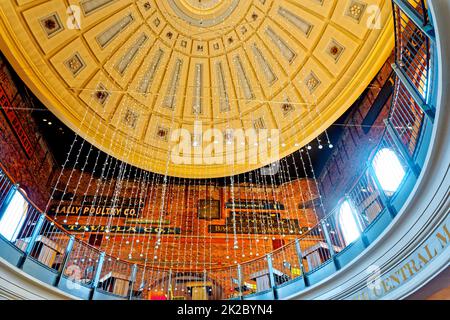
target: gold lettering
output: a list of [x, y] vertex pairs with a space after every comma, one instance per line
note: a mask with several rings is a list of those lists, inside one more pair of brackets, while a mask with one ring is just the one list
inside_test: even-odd
[[405, 268], [406, 266], [405, 265], [401, 267], [397, 272], [397, 273], [401, 273], [403, 281], [406, 281], [407, 279], [406, 273], [405, 272]]
[[436, 256], [437, 254], [437, 249], [434, 250], [433, 255], [430, 251], [429, 247], [428, 247], [429, 245], [428, 244], [424, 247], [426, 252], [427, 252], [428, 258], [430, 260]]
[[380, 291], [382, 290], [377, 287], [379, 286], [374, 286], [372, 290], [375, 296], [380, 297], [382, 296], [382, 292], [377, 291], [380, 290]]
[[440, 241], [442, 248], [445, 248], [447, 246], [448, 242], [448, 238], [450, 238], [450, 234], [448, 229], [446, 225], [444, 225], [443, 230], [445, 231], [445, 235], [448, 237], [443, 236], [439, 231], [436, 235], [436, 236]]
[[409, 261], [411, 262], [412, 266], [417, 274], [418, 270], [419, 272], [421, 268], [420, 266], [418, 267], [417, 267], [414, 260]]
[[381, 281], [381, 282], [383, 286], [385, 293], [387, 293], [394, 288], [389, 284], [389, 282], [390, 278], [387, 278]]
[[419, 253], [418, 256], [419, 260], [423, 263], [424, 267], [428, 262], [428, 260], [427, 260], [423, 257], [421, 253]]
[[399, 278], [398, 277], [394, 275], [390, 275], [390, 279], [394, 281], [395, 283], [400, 284]]

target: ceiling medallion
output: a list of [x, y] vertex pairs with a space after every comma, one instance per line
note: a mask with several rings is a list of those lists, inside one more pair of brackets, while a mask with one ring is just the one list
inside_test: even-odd
[[173, 10], [181, 19], [194, 26], [201, 27], [210, 27], [218, 25], [231, 16], [239, 4], [239, 0], [227, 0], [229, 1], [221, 0], [167, 0], [168, 3]]

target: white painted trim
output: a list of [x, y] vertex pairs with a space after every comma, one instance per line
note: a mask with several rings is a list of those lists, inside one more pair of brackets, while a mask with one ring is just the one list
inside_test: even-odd
[[43, 282], [35, 278], [12, 265], [4, 259], [0, 257], [0, 299], [15, 300], [79, 300], [79, 299], [57, 288]]

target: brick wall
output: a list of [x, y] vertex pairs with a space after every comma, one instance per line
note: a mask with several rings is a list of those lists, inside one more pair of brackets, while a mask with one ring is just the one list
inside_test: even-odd
[[379, 142], [384, 130], [384, 126], [383, 119], [387, 118], [392, 97], [388, 99], [369, 131], [366, 134], [363, 130], [363, 120], [371, 109], [381, 90], [387, 81], [392, 81], [390, 78], [392, 71], [391, 65], [394, 61], [394, 56], [391, 56], [367, 89], [367, 93], [346, 119], [344, 123], [345, 127], [339, 141], [335, 144], [333, 153], [326, 163], [318, 179], [319, 183], [319, 188], [323, 197], [325, 208], [328, 210], [332, 209], [343, 196], [348, 189], [357, 179], [366, 165], [367, 160], [372, 152]]
[[[37, 126], [31, 115], [32, 110], [34, 107], [32, 103], [25, 94], [23, 84], [13, 78], [13, 74], [10, 68], [5, 62], [4, 58], [0, 57], [0, 93], [1, 97], [0, 102], [0, 162], [8, 172], [21, 186], [27, 193], [31, 200], [35, 202], [39, 207], [44, 207], [49, 197], [49, 192], [51, 180], [55, 169], [55, 163], [49, 150], [46, 144], [39, 133]], [[6, 110], [10, 116], [6, 116]]]
[[[305, 179], [296, 180], [274, 188], [264, 188], [241, 184], [236, 184], [232, 191], [230, 186], [210, 186], [196, 184], [192, 181], [186, 185], [169, 184], [165, 187], [160, 183], [143, 186], [130, 180], [121, 181], [121, 188], [118, 192], [118, 182], [114, 179], [100, 180], [80, 171], [67, 169], [63, 171], [60, 180], [61, 189], [67, 186], [66, 193], [78, 195], [74, 200], [55, 200], [51, 210], [56, 212], [57, 223], [66, 225], [74, 231], [79, 230], [78, 235], [86, 241], [96, 232], [85, 232], [81, 226], [116, 226], [142, 228], [153, 226], [180, 229], [180, 233], [175, 235], [163, 235], [158, 249], [154, 250], [157, 239], [157, 234], [139, 234], [99, 233], [102, 237], [101, 243], [96, 243], [100, 248], [110, 254], [131, 261], [143, 262], [146, 258], [158, 266], [172, 265], [178, 267], [216, 267], [229, 264], [235, 261], [246, 261], [274, 250], [274, 245], [289, 242], [309, 227], [314, 226], [317, 222], [315, 209], [310, 205], [302, 205], [318, 197], [317, 190], [313, 181]], [[84, 201], [84, 193], [89, 196], [98, 195], [95, 205], [99, 213], [110, 205], [100, 205], [102, 199], [108, 196], [126, 197], [124, 201], [120, 200], [116, 203], [117, 207], [127, 207], [127, 199], [139, 198], [144, 200], [139, 218], [119, 216], [110, 218], [99, 215], [90, 216], [80, 215], [80, 211], [68, 216], [68, 208], [72, 203], [72, 209]], [[249, 219], [237, 220], [236, 229], [244, 228], [242, 232], [237, 231], [238, 249], [234, 249], [234, 228], [222, 229], [219, 234], [211, 232], [210, 225], [224, 226], [233, 216], [231, 205], [233, 193], [236, 207], [241, 201], [253, 201], [265, 200], [278, 204], [276, 208], [258, 209], [238, 208], [236, 215], [248, 215], [252, 218], [261, 213], [272, 213], [274, 218], [262, 218], [257, 225], [259, 235], [249, 232], [253, 225]], [[207, 200], [207, 204], [214, 200], [219, 201], [220, 213], [217, 219], [202, 219], [198, 217], [199, 212], [198, 208], [200, 200]], [[158, 260], [153, 261], [156, 254]], [[134, 209], [140, 205], [133, 205]]]

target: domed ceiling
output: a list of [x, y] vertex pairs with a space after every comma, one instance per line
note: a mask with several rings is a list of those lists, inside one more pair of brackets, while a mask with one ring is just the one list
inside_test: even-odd
[[[194, 136], [193, 149], [210, 146], [215, 138], [209, 140], [194, 130], [195, 124], [201, 123], [203, 132], [210, 128], [220, 130], [225, 140], [232, 138], [232, 131], [239, 129], [280, 129], [280, 139], [269, 142], [280, 151], [275, 158], [281, 158], [299, 149], [323, 131], [348, 109], [377, 73], [393, 49], [393, 32], [390, 0], [171, 0], [160, 1], [150, 0], [12, 0], [1, 2], [1, 48], [25, 82], [56, 116], [84, 138], [104, 151], [134, 165], [155, 172], [182, 177], [199, 178], [218, 177], [241, 173], [263, 166], [277, 159], [265, 157], [232, 164], [221, 161], [195, 161], [195, 157], [202, 158], [202, 153], [194, 151], [192, 164], [176, 164], [169, 156], [175, 142], [169, 139], [176, 129], [188, 129]], [[247, 142], [234, 148], [214, 149], [213, 156], [217, 158], [259, 147]]]

